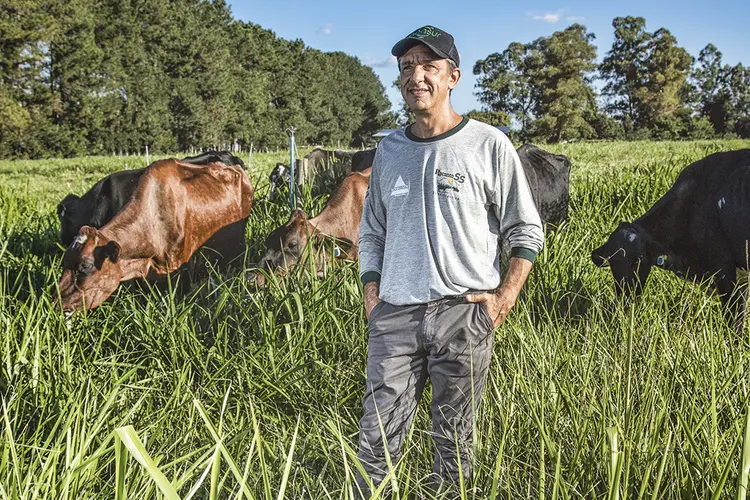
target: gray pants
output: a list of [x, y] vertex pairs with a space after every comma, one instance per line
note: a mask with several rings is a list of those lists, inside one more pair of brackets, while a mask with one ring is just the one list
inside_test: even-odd
[[[493, 326], [484, 304], [467, 303], [463, 297], [444, 299], [420, 305], [397, 306], [383, 302], [376, 305], [370, 314], [366, 392], [363, 399], [364, 415], [360, 421], [359, 444], [359, 461], [377, 489], [388, 473], [383, 435], [386, 439], [392, 465], [398, 461], [403, 440], [408, 431], [428, 377], [432, 384], [433, 392], [431, 404], [432, 434], [436, 447], [433, 470], [433, 484], [436, 478], [458, 482], [460, 469], [466, 481], [471, 478], [473, 412], [478, 407], [484, 388], [492, 352]], [[358, 473], [357, 484], [366, 496], [370, 491], [364, 478]]]

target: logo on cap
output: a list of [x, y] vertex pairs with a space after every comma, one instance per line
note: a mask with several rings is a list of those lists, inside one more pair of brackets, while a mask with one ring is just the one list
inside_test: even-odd
[[437, 29], [431, 26], [425, 26], [418, 29], [411, 33], [407, 38], [417, 38], [419, 39], [429, 37], [433, 37], [438, 38], [441, 34]]

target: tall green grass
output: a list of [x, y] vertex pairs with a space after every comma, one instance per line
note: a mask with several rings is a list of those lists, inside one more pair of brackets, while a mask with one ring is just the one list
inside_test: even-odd
[[[304, 266], [256, 291], [241, 275], [214, 276], [213, 284], [201, 283], [180, 295], [177, 284], [165, 290], [123, 285], [105, 304], [68, 322], [53, 308], [50, 292], [60, 275], [62, 249], [57, 244], [56, 204], [70, 191], [81, 194], [100, 177], [117, 169], [141, 166], [142, 158], [110, 158], [0, 163], [0, 498], [332, 498], [352, 498], [355, 486], [357, 425], [365, 380], [366, 332], [356, 265], [336, 266], [325, 279], [314, 279]], [[680, 143], [598, 143], [549, 146], [571, 157], [573, 165], [570, 221], [550, 234], [516, 309], [496, 334], [495, 352], [476, 435], [475, 474], [458, 493], [460, 498], [654, 498], [745, 498], [750, 464], [749, 361], [747, 334], [739, 338], [724, 324], [718, 300], [705, 290], [660, 271], [652, 273], [646, 295], [633, 303], [615, 303], [610, 274], [591, 265], [588, 255], [620, 222], [640, 216], [670, 185], [684, 166], [714, 151], [750, 147], [750, 141]], [[429, 389], [393, 474], [400, 497], [422, 496], [432, 458], [429, 425]], [[259, 259], [264, 236], [289, 216], [286, 206], [264, 202], [269, 169], [287, 156], [283, 153], [254, 156], [251, 174], [259, 198], [248, 225], [248, 264]], [[302, 203], [310, 213], [320, 211], [326, 196], [307, 191]]]

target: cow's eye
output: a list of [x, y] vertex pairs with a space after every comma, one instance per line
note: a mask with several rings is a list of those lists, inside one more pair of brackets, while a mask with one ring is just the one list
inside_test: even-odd
[[79, 268], [79, 272], [88, 275], [89, 273], [90, 275], [94, 268], [94, 266], [93, 262], [84, 261], [80, 263]]

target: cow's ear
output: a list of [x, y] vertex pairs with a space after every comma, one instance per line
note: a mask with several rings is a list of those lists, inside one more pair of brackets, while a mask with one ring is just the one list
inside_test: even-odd
[[98, 235], [98, 231], [95, 227], [84, 225], [79, 230], [79, 235], [81, 236], [85, 236], [86, 238], [90, 238], [94, 237]]
[[113, 263], [117, 263], [121, 248], [119, 244], [115, 241], [110, 241], [105, 245], [98, 246], [94, 250], [94, 258], [96, 267], [100, 269], [107, 258]]
[[113, 263], [117, 263], [121, 249], [121, 246], [115, 241], [109, 241], [105, 246], [106, 251], [106, 255]]

